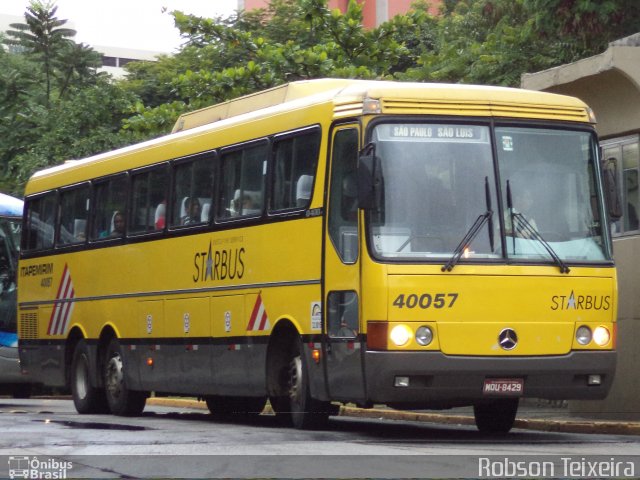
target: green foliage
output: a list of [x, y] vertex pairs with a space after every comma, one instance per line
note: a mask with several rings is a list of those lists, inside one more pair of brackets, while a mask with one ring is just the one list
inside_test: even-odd
[[100, 56], [88, 46], [72, 42], [74, 32], [64, 27], [66, 21], [57, 18], [55, 4], [32, 0], [26, 11], [24, 24], [14, 24], [3, 40], [9, 51], [0, 51], [0, 187], [17, 192], [33, 170], [168, 133], [179, 114], [295, 80], [324, 77], [371, 78], [518, 86], [522, 74], [559, 65], [605, 51], [608, 42], [640, 31], [640, 1], [631, 0], [445, 0], [439, 17], [428, 15], [425, 0], [417, 0], [412, 10], [369, 30], [362, 27], [362, 4], [351, 0], [345, 13], [328, 8], [328, 0], [272, 0], [267, 9], [238, 13], [226, 18], [203, 18], [173, 11], [175, 24], [185, 41], [178, 54], [160, 57], [156, 62], [134, 62], [127, 64], [128, 77], [117, 81], [96, 73]]
[[55, 15], [57, 7], [48, 2], [44, 3], [39, 0], [32, 0], [27, 8], [25, 15], [25, 23], [17, 23], [9, 25], [14, 29], [6, 32], [8, 38], [4, 40], [5, 45], [19, 49], [39, 60], [45, 75], [45, 98], [49, 103], [51, 92], [51, 82], [54, 75], [54, 63], [57, 53], [70, 43], [70, 38], [75, 36], [76, 31], [62, 27], [67, 21], [58, 19]]
[[[367, 30], [362, 25], [362, 5], [351, 0], [345, 13], [327, 8], [327, 0], [273, 0], [267, 9], [238, 14], [227, 19], [207, 19], [173, 11], [176, 24], [186, 41], [185, 47], [174, 57], [160, 59], [155, 67], [132, 67], [126, 83], [137, 85], [136, 93], [143, 98], [161, 98], [174, 105], [169, 109], [153, 103], [145, 103], [147, 108], [133, 120], [138, 132], [146, 130], [151, 135], [159, 134], [158, 127], [166, 122], [168, 113], [180, 111], [176, 105], [192, 110], [292, 81], [324, 77], [369, 78], [390, 78], [414, 64], [423, 53], [429, 51], [435, 43], [434, 35], [436, 20], [429, 16], [422, 5], [407, 15], [397, 17], [373, 30]], [[170, 70], [174, 69], [175, 76], [167, 81]]]
[[60, 163], [73, 158], [81, 158], [123, 146], [137, 140], [134, 136], [123, 135], [119, 127], [129, 114], [134, 98], [106, 80], [99, 80], [93, 85], [78, 89], [74, 87], [66, 99], [54, 103], [49, 108], [36, 104], [29, 105], [29, 110], [15, 116], [11, 124], [6, 126], [0, 125], [0, 135], [18, 137], [13, 141], [7, 143], [18, 147], [9, 152], [4, 152], [4, 145], [0, 149], [0, 153], [6, 162], [6, 174], [17, 182], [16, 186], [22, 185], [35, 170]]
[[79, 158], [132, 142], [129, 132], [121, 133], [122, 120], [130, 114], [131, 106], [137, 100], [134, 95], [112, 84], [106, 76], [95, 72], [100, 63], [100, 55], [87, 45], [77, 44], [70, 39], [76, 32], [62, 27], [67, 21], [57, 19], [55, 5], [32, 0], [26, 12], [24, 24], [13, 24], [4, 41], [10, 48], [8, 52], [0, 48], [0, 137], [4, 140], [0, 144], [0, 186], [6, 191], [19, 194], [25, 181], [36, 169], [60, 163], [70, 158]]

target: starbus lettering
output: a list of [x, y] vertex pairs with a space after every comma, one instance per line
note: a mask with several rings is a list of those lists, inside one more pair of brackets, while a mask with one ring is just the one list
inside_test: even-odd
[[599, 296], [595, 295], [576, 295], [573, 290], [569, 295], [556, 295], [551, 297], [551, 310], [609, 310], [611, 307], [611, 296], [607, 295], [603, 295]]
[[243, 257], [245, 252], [245, 247], [214, 250], [210, 241], [208, 251], [200, 252], [196, 252], [194, 256], [194, 273], [192, 278], [194, 283], [210, 281], [240, 279], [243, 277], [245, 270]]

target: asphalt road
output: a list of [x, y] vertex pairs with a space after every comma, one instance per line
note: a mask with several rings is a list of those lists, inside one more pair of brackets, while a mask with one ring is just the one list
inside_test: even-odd
[[554, 475], [567, 477], [567, 468], [586, 475], [573, 478], [586, 478], [592, 465], [617, 470], [623, 477], [632, 470], [633, 476], [640, 475], [640, 436], [626, 435], [543, 432], [515, 428], [507, 437], [492, 437], [481, 434], [473, 426], [370, 418], [337, 417], [332, 419], [327, 429], [320, 431], [301, 431], [281, 427], [272, 416], [264, 414], [251, 420], [213, 421], [206, 411], [177, 405], [167, 406], [149, 405], [141, 417], [127, 418], [108, 415], [78, 415], [70, 400], [36, 398], [27, 400], [0, 398], [0, 477], [7, 477], [28, 464], [46, 473], [88, 478], [208, 478], [223, 477], [334, 478], [479, 477], [506, 476], [521, 463], [529, 477], [537, 477], [537, 468], [554, 469]]

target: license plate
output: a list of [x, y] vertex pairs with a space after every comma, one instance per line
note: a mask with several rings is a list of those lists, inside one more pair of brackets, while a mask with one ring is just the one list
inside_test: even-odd
[[523, 379], [484, 379], [483, 394], [486, 395], [509, 396], [519, 396], [523, 394], [524, 383]]

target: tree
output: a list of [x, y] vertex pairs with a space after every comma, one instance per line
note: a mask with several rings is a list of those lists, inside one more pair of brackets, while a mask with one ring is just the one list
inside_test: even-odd
[[610, 41], [640, 31], [640, 3], [635, 0], [606, 0], [599, 2], [586, 0], [460, 0], [454, 6], [449, 1], [442, 17], [437, 22], [436, 47], [421, 56], [417, 66], [408, 69], [400, 78], [422, 81], [442, 81], [514, 86], [519, 86], [522, 73], [539, 71], [600, 53], [605, 49]]
[[603, 51], [611, 41], [638, 32], [640, 28], [640, 3], [635, 0], [526, 0], [525, 2], [534, 19], [536, 30], [539, 36], [549, 42], [559, 62], [564, 63], [573, 61]]
[[5, 191], [20, 192], [23, 183], [35, 169], [57, 164], [71, 158], [86, 156], [132, 142], [136, 137], [128, 131], [121, 131], [123, 120], [134, 112], [134, 106], [138, 100], [134, 94], [111, 82], [105, 74], [96, 73], [100, 62], [100, 55], [87, 45], [74, 43], [71, 38], [76, 32], [62, 27], [67, 21], [55, 18], [56, 8], [53, 4], [32, 1], [25, 14], [26, 24], [12, 24], [13, 30], [9, 31], [4, 43], [10, 46], [9, 52], [0, 48], [0, 135], [3, 140], [0, 144], [0, 185]]
[[[34, 171], [72, 159], [77, 159], [124, 146], [139, 140], [134, 135], [121, 130], [124, 119], [131, 115], [137, 99], [104, 77], [99, 77], [92, 85], [72, 88], [67, 97], [56, 102], [47, 109], [42, 105], [32, 104], [28, 113], [15, 119], [8, 128], [0, 127], [0, 135], [10, 134], [9, 129], [20, 133], [22, 147], [14, 150], [4, 158], [7, 160], [7, 173], [17, 187], [22, 186]], [[0, 159], [4, 149], [0, 145]]]
[[23, 49], [27, 54], [32, 55], [41, 61], [45, 77], [46, 103], [50, 101], [54, 62], [60, 51], [70, 43], [70, 38], [76, 35], [75, 29], [62, 28], [68, 20], [59, 20], [55, 15], [58, 7], [48, 2], [44, 3], [39, 0], [31, 0], [25, 15], [25, 23], [15, 23], [10, 25], [14, 30], [7, 30], [7, 39], [3, 42], [7, 45]]
[[362, 5], [351, 0], [345, 13], [327, 8], [327, 0], [273, 0], [266, 9], [209, 19], [173, 11], [175, 23], [186, 43], [176, 55], [160, 57], [157, 62], [134, 62], [127, 64], [128, 77], [114, 82], [97, 73], [98, 56], [90, 47], [73, 43], [71, 30], [55, 17], [55, 5], [33, 0], [25, 15], [26, 24], [17, 24], [4, 42], [12, 47], [9, 52], [0, 49], [0, 102], [0, 136], [0, 181], [16, 189], [16, 179], [22, 183], [34, 169], [168, 133], [179, 114], [295, 80], [325, 77], [370, 78], [518, 86], [521, 74], [551, 67], [602, 52], [612, 40], [640, 31], [640, 1], [628, 0], [445, 0], [440, 17], [429, 16], [424, 0], [417, 1], [412, 10], [368, 31], [362, 25]]
[[135, 128], [140, 135], [146, 130], [150, 136], [164, 134], [171, 114], [203, 107], [260, 90], [296, 80], [327, 77], [368, 78], [391, 78], [414, 63], [422, 53], [432, 48], [435, 20], [427, 14], [423, 4], [406, 16], [397, 17], [375, 29], [367, 30], [362, 26], [362, 5], [351, 0], [345, 13], [327, 8], [327, 0], [273, 0], [267, 9], [237, 14], [226, 19], [209, 19], [173, 12], [176, 24], [186, 41], [184, 48], [172, 58], [162, 58], [153, 66], [131, 65], [128, 69], [130, 74], [125, 83], [141, 98], [163, 98], [168, 104], [161, 106], [146, 102], [144, 108], [138, 108], [138, 114], [127, 122], [127, 128]]
[[71, 86], [89, 86], [94, 84], [98, 76], [97, 69], [101, 64], [101, 55], [89, 46], [82, 43], [67, 42], [60, 49], [58, 53], [53, 59], [53, 63], [55, 67], [57, 85], [59, 98], [65, 98], [70, 90]]

